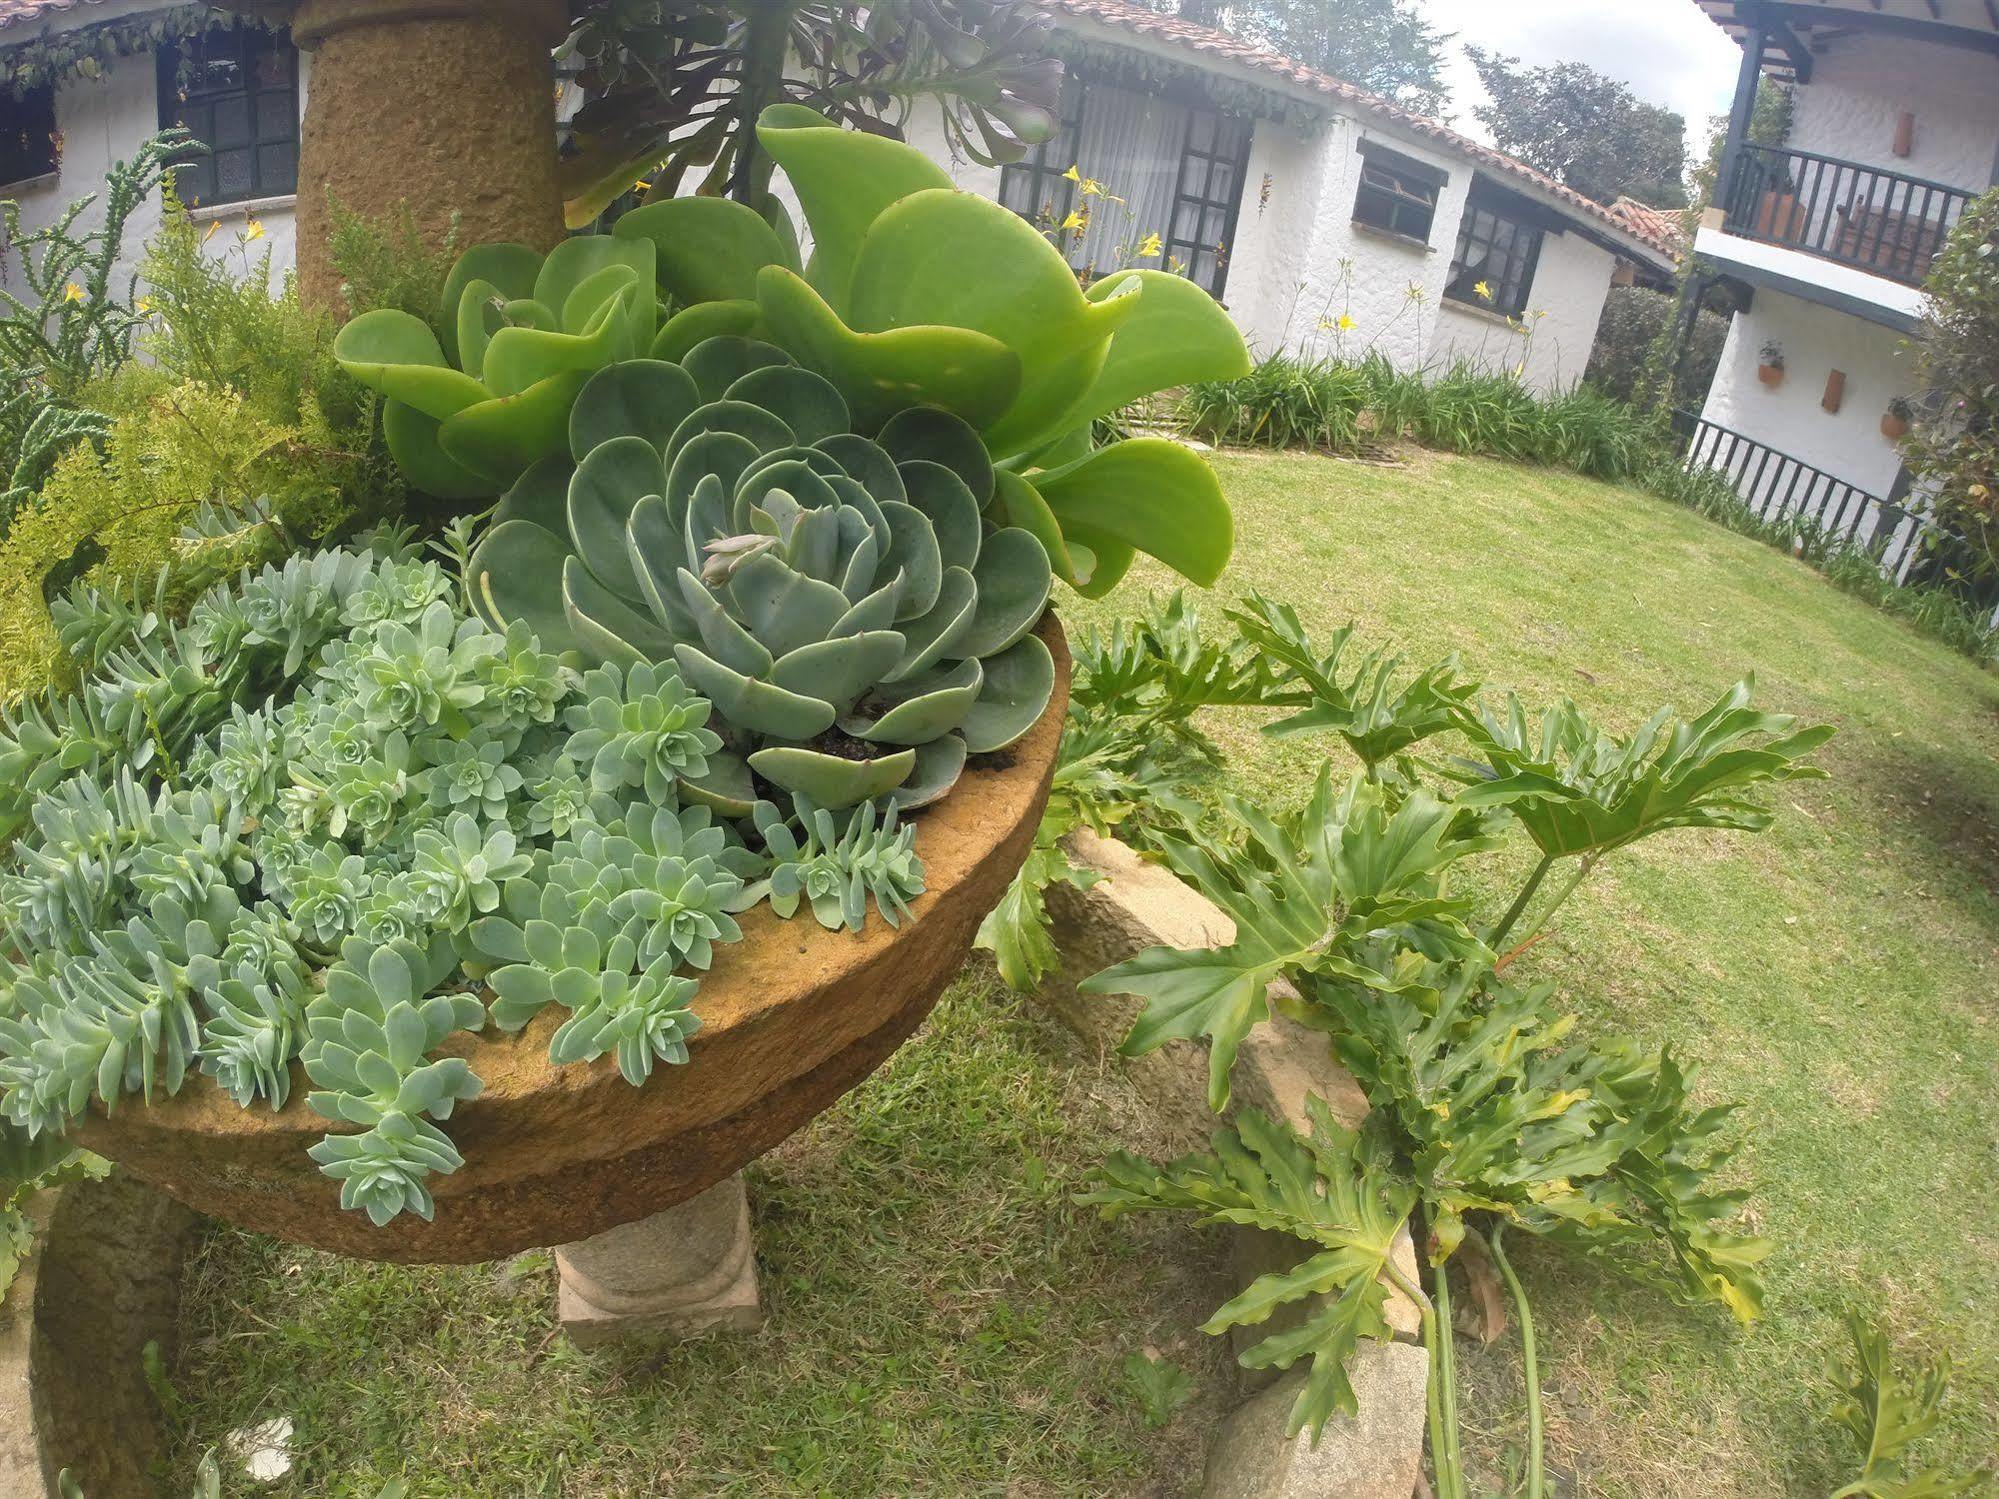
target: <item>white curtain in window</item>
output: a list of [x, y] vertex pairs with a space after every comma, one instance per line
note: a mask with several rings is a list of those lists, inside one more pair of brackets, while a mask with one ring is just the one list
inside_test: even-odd
[[1142, 257], [1137, 253], [1149, 234], [1168, 235], [1188, 116], [1187, 107], [1122, 89], [1093, 84], [1086, 87], [1076, 163], [1082, 176], [1102, 183], [1107, 197], [1078, 197], [1077, 204], [1090, 208], [1089, 225], [1079, 244], [1073, 234], [1062, 244], [1072, 266], [1102, 274], [1123, 268], [1160, 268], [1162, 256]]

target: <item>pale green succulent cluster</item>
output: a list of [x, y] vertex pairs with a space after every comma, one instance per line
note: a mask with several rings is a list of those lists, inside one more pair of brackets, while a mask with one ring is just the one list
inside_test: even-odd
[[[548, 1002], [567, 1011], [549, 1046], [558, 1064], [612, 1055], [635, 1086], [660, 1063], [685, 1062], [698, 977], [741, 932], [734, 915], [768, 894], [782, 914], [800, 849], [811, 849], [815, 882], [842, 881], [859, 896], [813, 911], [830, 926], [858, 925], [870, 894], [895, 921], [922, 878], [907, 837], [885, 852], [871, 807], [840, 828], [822, 813], [794, 834], [788, 815], [766, 802], [740, 828], [680, 796], [722, 750], [709, 708], [671, 663], [573, 669], [543, 647], [523, 620], [498, 630], [465, 610], [463, 581], [390, 536], [371, 547], [327, 552], [216, 586], [178, 623], [133, 599], [79, 592], [61, 611], [91, 669], [75, 697], [51, 697], [10, 717], [0, 760], [12, 774], [19, 826], [0, 868], [0, 1120], [34, 1137], [59, 1132], [88, 1107], [178, 1091], [191, 1071], [205, 1071], [240, 1104], [286, 1105], [296, 1061], [311, 1081], [310, 1107], [355, 1132], [331, 1134], [311, 1152], [351, 1206], [384, 1223], [400, 1211], [432, 1212], [428, 1179], [461, 1163], [441, 1124], [479, 1085], [463, 1062], [434, 1056], [447, 1035], [495, 1021], [515, 1030]], [[144, 736], [103, 724], [144, 719]]]

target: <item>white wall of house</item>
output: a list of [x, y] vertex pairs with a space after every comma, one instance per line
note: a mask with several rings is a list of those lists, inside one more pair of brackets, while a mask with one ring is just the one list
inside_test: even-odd
[[[149, 54], [118, 59], [98, 80], [71, 79], [57, 90], [55, 105], [57, 127], [64, 145], [57, 173], [21, 186], [0, 185], [0, 195], [21, 203], [23, 228], [30, 231], [50, 225], [77, 199], [94, 193], [99, 198], [82, 222], [94, 226], [102, 223], [105, 176], [113, 162], [128, 159], [160, 127], [156, 60]], [[294, 266], [296, 251], [294, 199], [284, 198], [195, 210], [194, 218], [220, 222], [205, 251], [244, 272], [252, 268], [269, 251], [274, 282]], [[136, 268], [145, 244], [161, 225], [162, 209], [157, 195], [128, 220], [120, 282]], [[12, 246], [0, 251], [0, 276], [8, 287], [19, 285], [19, 259]], [[245, 246], [241, 236], [253, 214], [265, 231], [265, 238]], [[301, 109], [309, 87], [311, 54], [300, 54]]]
[[[1814, 59], [1812, 82], [1797, 89], [1788, 147], [1974, 190], [1992, 184], [1999, 153], [1999, 59], [1973, 50], [1905, 39], [1857, 33], [1831, 44]], [[1915, 115], [1911, 154], [1900, 158], [1893, 151], [1899, 115], [1906, 111]]]
[[[1808, 463], [1880, 497], [1888, 497], [1902, 465], [1897, 445], [1879, 431], [1881, 418], [1891, 398], [1913, 396], [1913, 375], [1901, 335], [1885, 327], [1764, 288], [1755, 293], [1750, 310], [1734, 317], [1703, 412], [1704, 418]], [[1773, 338], [1782, 345], [1786, 377], [1775, 387], [1764, 385], [1757, 376], [1761, 346]], [[1840, 369], [1846, 376], [1840, 410], [1831, 414], [1821, 407], [1829, 373]]]
[[[1388, 135], [1345, 115], [1308, 134], [1273, 122], [1258, 121], [1225, 299], [1253, 346], [1265, 354], [1285, 347], [1347, 358], [1378, 351], [1399, 368], [1442, 372], [1461, 360], [1495, 372], [1514, 371], [1536, 392], [1564, 388], [1581, 379], [1617, 258], [1573, 233], [1546, 232], [1523, 320], [1532, 333], [1514, 331], [1503, 316], [1444, 297], [1473, 171], [1468, 161], [1421, 139]], [[1398, 152], [1450, 174], [1439, 193], [1428, 243], [1422, 246], [1353, 221], [1362, 160], [1356, 141], [1373, 136]], [[1267, 173], [1270, 199], [1259, 212], [1254, 198]]]

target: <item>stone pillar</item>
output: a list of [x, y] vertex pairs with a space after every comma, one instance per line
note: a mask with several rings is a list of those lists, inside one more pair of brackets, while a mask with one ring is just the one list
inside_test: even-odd
[[744, 1179], [739, 1172], [674, 1208], [557, 1250], [558, 1312], [563, 1331], [580, 1346], [595, 1346], [622, 1341], [679, 1341], [711, 1333], [753, 1331], [762, 1323]]
[[565, 35], [568, 8], [559, 0], [298, 0], [292, 18], [294, 40], [314, 56], [302, 129], [297, 221], [299, 281], [306, 300], [339, 313], [338, 280], [329, 260], [330, 198], [346, 212], [386, 219], [407, 204], [424, 239], [440, 244], [458, 215], [460, 246], [510, 239], [548, 250], [564, 235], [558, 183], [551, 50]]

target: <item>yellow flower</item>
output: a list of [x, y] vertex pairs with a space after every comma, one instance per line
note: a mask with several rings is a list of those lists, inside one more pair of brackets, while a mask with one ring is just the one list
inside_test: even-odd
[[1352, 331], [1356, 326], [1356, 322], [1349, 313], [1343, 312], [1336, 321], [1335, 327], [1343, 333]]
[[1081, 182], [1082, 178], [1077, 164], [1073, 164], [1061, 175], [1064, 179], [1074, 182]]
[[1515, 379], [1523, 378], [1525, 371], [1525, 366], [1524, 361], [1515, 365], [1512, 370], [1512, 374]]
[[1533, 316], [1536, 321], [1544, 318], [1548, 315], [1546, 310], [1535, 310]]
[[1163, 243], [1161, 237], [1156, 231], [1147, 235], [1138, 247], [1136, 254], [1141, 258], [1154, 258], [1160, 256], [1163, 252]]
[[153, 309], [153, 301], [147, 297], [139, 297], [134, 304], [134, 311], [142, 316], [149, 316]]
[[265, 229], [260, 220], [252, 217], [247, 220], [244, 238], [246, 242], [252, 242], [264, 238], [266, 234]]
[[1183, 274], [1186, 269], [1185, 263], [1176, 255], [1168, 255], [1166, 269], [1173, 274]]
[[632, 191], [641, 193], [649, 191], [651, 185], [649, 181], [642, 178], [634, 183]]
[[1488, 282], [1480, 279], [1473, 287], [1474, 292], [1480, 299], [1488, 301], [1492, 300], [1492, 290]]
[[1084, 196], [1104, 196], [1104, 186], [1094, 178], [1085, 178], [1081, 185], [1081, 190]]
[[65, 300], [75, 303], [84, 301], [86, 296], [84, 289], [73, 280], [67, 284], [64, 290]]
[[213, 220], [210, 224], [203, 237], [203, 242], [205, 243], [213, 239], [220, 229], [221, 225], [220, 220]]
[[1083, 216], [1072, 210], [1058, 226], [1063, 230], [1082, 230], [1087, 222]]
[[1329, 318], [1321, 316], [1317, 325], [1320, 330], [1325, 331], [1331, 331], [1335, 329], [1337, 325]]

